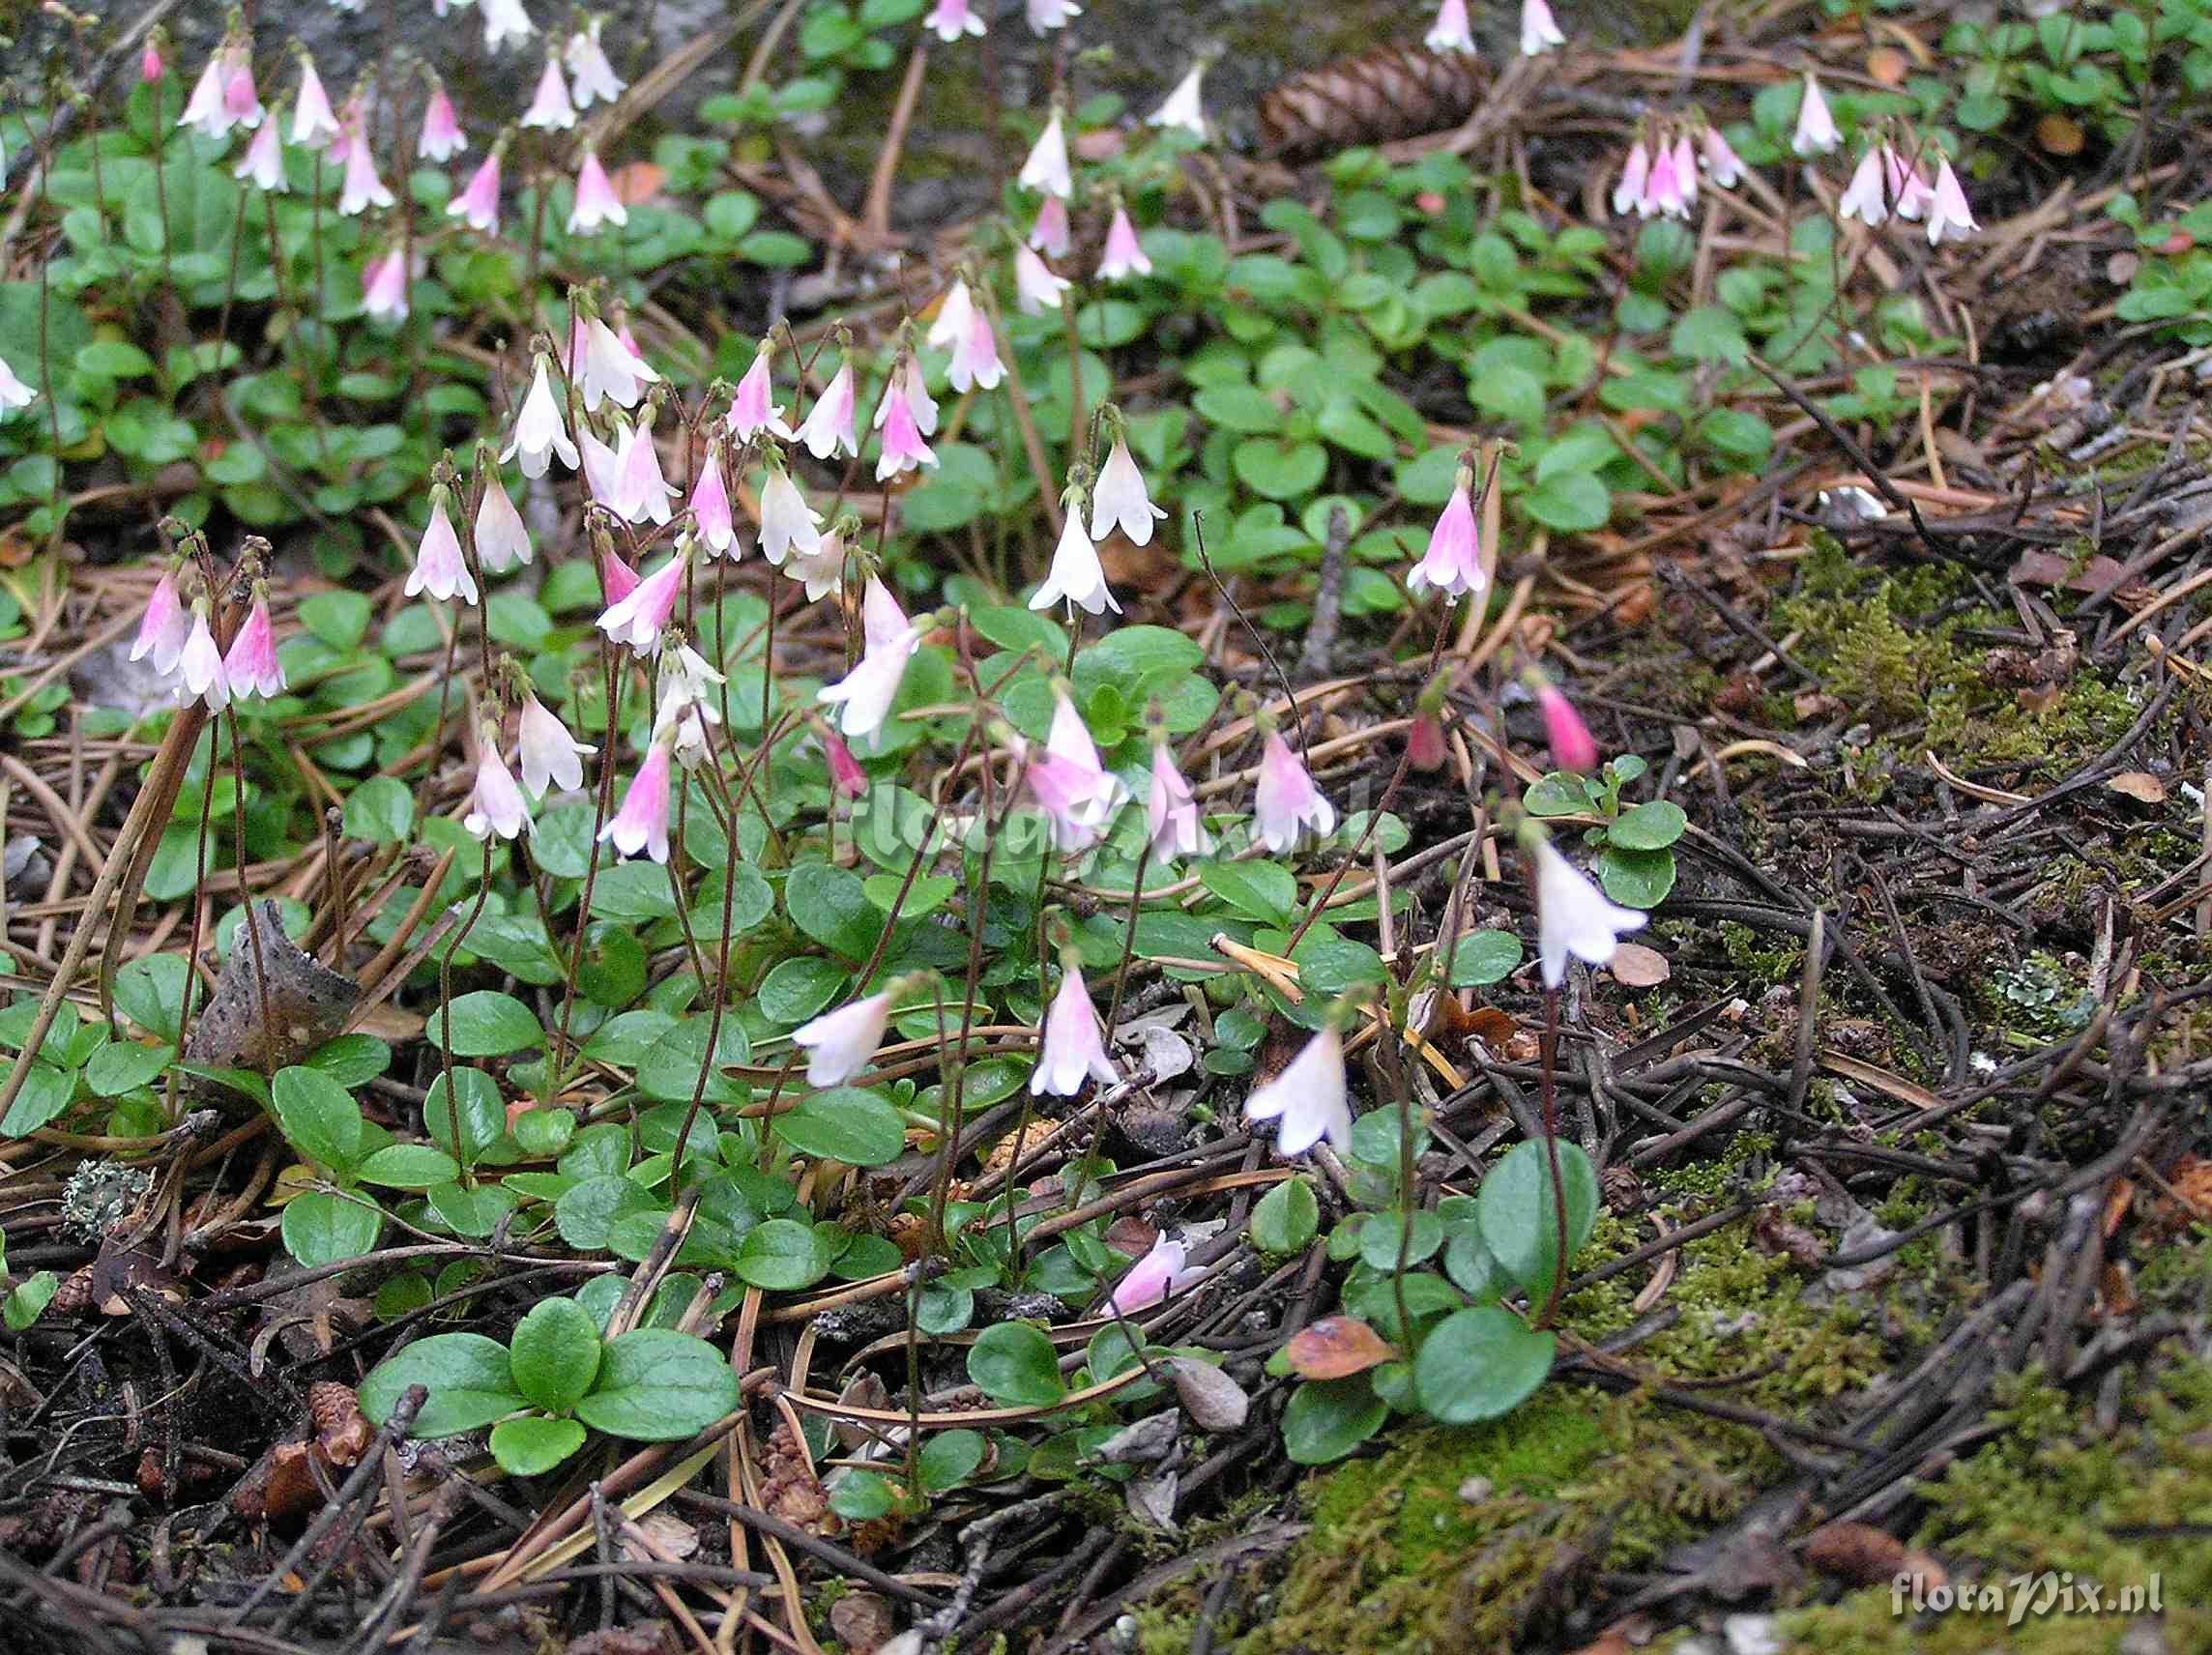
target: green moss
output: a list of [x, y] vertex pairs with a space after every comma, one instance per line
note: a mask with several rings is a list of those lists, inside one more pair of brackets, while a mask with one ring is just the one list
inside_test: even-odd
[[[1431, 1428], [1397, 1438], [1389, 1452], [1317, 1476], [1304, 1495], [1315, 1531], [1295, 1552], [1273, 1596], [1235, 1646], [1239, 1655], [1418, 1655], [1510, 1649], [1539, 1635], [1552, 1608], [1537, 1592], [1545, 1571], [1567, 1549], [1598, 1551], [1607, 1569], [1649, 1569], [1670, 1548], [1726, 1522], [1789, 1468], [1756, 1432], [1671, 1408], [1640, 1391], [1617, 1395], [1559, 1384], [1499, 1422], [1457, 1430]], [[1788, 1259], [1760, 1252], [1739, 1225], [1686, 1246], [1664, 1301], [1675, 1319], [1626, 1353], [1635, 1368], [1668, 1380], [1728, 1380], [1731, 1399], [1803, 1419], [1894, 1366], [1894, 1343], [1925, 1340], [1931, 1320], [1917, 1306], [1939, 1289], [1929, 1270], [1902, 1269], [1881, 1288], [1823, 1306]], [[1583, 1338], [1598, 1340], [1638, 1321], [1634, 1298], [1647, 1277], [1634, 1270], [1566, 1299], [1562, 1322]], [[1602, 1216], [1586, 1258], [1594, 1264], [1648, 1240], [1648, 1226]]]
[[2011, 618], [1960, 605], [1966, 589], [1958, 573], [1934, 566], [1888, 574], [1848, 558], [1824, 537], [1818, 538], [1795, 594], [1774, 604], [1772, 629], [1798, 635], [1792, 653], [1819, 676], [1821, 685], [1873, 726], [1876, 741], [1851, 768], [1855, 793], [1878, 796], [1895, 769], [1925, 769], [1923, 753], [1933, 750], [1953, 768], [2017, 767], [2027, 773], [2055, 776], [2114, 743], [2141, 712], [2137, 694], [2084, 667], [2077, 669], [2049, 706], [2028, 706], [1989, 669], [1992, 651], [1964, 637], [1968, 628], [2011, 626]]
[[[2110, 1591], [2159, 1579], [2163, 1608], [2163, 1648], [2212, 1649], [2212, 1550], [2201, 1537], [2212, 1517], [2212, 1371], [2185, 1358], [2170, 1362], [2130, 1399], [2131, 1417], [2108, 1437], [2083, 1418], [2080, 1402], [2033, 1375], [2013, 1383], [1995, 1419], [2009, 1432], [1923, 1489], [1929, 1510], [1915, 1542], [1937, 1556], [1957, 1582], [2006, 1586], [2016, 1576], [2054, 1571]], [[2081, 1655], [2118, 1649], [2131, 1622], [2126, 1617], [2047, 1614], [2008, 1627], [2002, 1614], [1898, 1615], [1887, 1588], [1875, 1587], [1784, 1615], [1787, 1648], [1829, 1655], [1977, 1655], [1994, 1648], [2043, 1655]], [[2201, 1271], [2207, 1249], [2192, 1251]]]

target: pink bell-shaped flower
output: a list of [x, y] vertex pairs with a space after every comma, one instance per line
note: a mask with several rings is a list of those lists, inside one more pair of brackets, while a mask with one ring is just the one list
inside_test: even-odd
[[819, 702], [843, 709], [838, 720], [845, 736], [856, 739], [871, 736], [881, 728], [898, 692], [905, 671], [923, 635], [923, 628], [912, 623], [880, 579], [870, 578], [862, 600], [863, 649], [861, 658], [843, 679], [817, 691]]
[[729, 432], [742, 441], [748, 441], [764, 431], [788, 442], [795, 435], [785, 421], [783, 410], [773, 405], [771, 362], [773, 352], [772, 342], [764, 340], [738, 387], [726, 421]]
[[603, 225], [626, 226], [627, 215], [596, 153], [587, 149], [583, 154], [575, 182], [573, 206], [567, 221], [567, 229], [570, 235], [593, 235]]
[[1480, 537], [1471, 501], [1472, 472], [1464, 465], [1458, 469], [1453, 491], [1433, 529], [1427, 548], [1408, 577], [1408, 588], [1417, 594], [1431, 588], [1443, 594], [1450, 602], [1467, 594], [1481, 594], [1488, 582], [1482, 566]]
[[1352, 1126], [1347, 1074], [1341, 1036], [1333, 1027], [1324, 1027], [1275, 1079], [1254, 1089], [1245, 1100], [1244, 1113], [1254, 1120], [1277, 1120], [1277, 1154], [1285, 1160], [1304, 1153], [1325, 1139], [1340, 1154], [1350, 1149]]
[[826, 460], [840, 450], [849, 456], [858, 456], [859, 446], [856, 431], [856, 394], [853, 368], [849, 359], [843, 362], [798, 429], [796, 437], [817, 460]]
[[655, 861], [664, 863], [668, 860], [672, 755], [676, 737], [672, 728], [664, 735], [656, 732], [635, 774], [626, 790], [618, 813], [600, 829], [599, 840], [613, 845], [624, 856], [644, 852]]
[[524, 694], [519, 720], [519, 749], [523, 785], [534, 798], [542, 799], [552, 787], [568, 793], [583, 787], [582, 759], [594, 755], [597, 746], [575, 740], [563, 721], [531, 693]]
[[164, 679], [174, 673], [191, 628], [190, 620], [179, 599], [173, 571], [164, 571], [150, 594], [136, 636], [128, 655], [133, 661], [151, 656], [155, 671]]
[[1045, 1017], [1041, 1052], [1029, 1083], [1032, 1095], [1074, 1096], [1088, 1078], [1111, 1086], [1119, 1076], [1105, 1050], [1099, 1019], [1077, 965], [1070, 959], [1063, 961], [1062, 980]]
[[1192, 788], [1177, 767], [1171, 747], [1162, 740], [1155, 742], [1152, 756], [1147, 818], [1151, 854], [1166, 866], [1184, 857], [1211, 855], [1213, 840], [1203, 825]]
[[1258, 836], [1269, 851], [1280, 854], [1290, 851], [1308, 828], [1318, 836], [1326, 836], [1335, 827], [1336, 813], [1313, 780], [1308, 769], [1271, 727], [1266, 736], [1255, 794], [1255, 826]]
[[845, 1085], [868, 1066], [882, 1043], [893, 995], [888, 988], [851, 1002], [809, 1022], [792, 1032], [793, 1045], [808, 1053], [806, 1082], [815, 1088], [833, 1088]]
[[970, 0], [939, 0], [925, 21], [925, 26], [937, 35], [943, 43], [951, 44], [965, 37], [981, 37], [987, 31], [983, 19], [975, 14]]
[[465, 604], [474, 605], [479, 602], [480, 592], [469, 570], [448, 511], [448, 489], [441, 483], [431, 489], [429, 517], [418, 548], [416, 563], [404, 586], [403, 595], [411, 596], [425, 593], [437, 599], [450, 601], [458, 596]]
[[1120, 281], [1129, 276], [1150, 275], [1152, 263], [1143, 250], [1125, 208], [1118, 201], [1110, 224], [1097, 276], [1100, 281]]
[[257, 584], [247, 620], [238, 630], [223, 659], [223, 674], [233, 696], [241, 701], [257, 696], [265, 699], [282, 693], [286, 686], [284, 674], [276, 656], [275, 634], [266, 596]]
[[487, 721], [480, 736], [478, 765], [470, 810], [463, 820], [464, 829], [480, 841], [494, 833], [509, 841], [535, 828], [524, 798], [500, 755], [496, 741], [496, 729]]

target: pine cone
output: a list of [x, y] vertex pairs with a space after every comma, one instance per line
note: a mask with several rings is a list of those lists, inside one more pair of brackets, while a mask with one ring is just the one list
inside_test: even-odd
[[1290, 77], [1266, 94], [1261, 106], [1262, 142], [1265, 154], [1296, 160], [1358, 145], [1383, 143], [1458, 126], [1472, 111], [1489, 82], [1488, 73], [1472, 58], [1399, 47], [1387, 47]]

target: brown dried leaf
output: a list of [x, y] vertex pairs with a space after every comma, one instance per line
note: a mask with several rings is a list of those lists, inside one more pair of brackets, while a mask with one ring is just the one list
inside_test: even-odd
[[1293, 1336], [1286, 1348], [1286, 1358], [1294, 1372], [1308, 1379], [1330, 1379], [1349, 1377], [1396, 1358], [1395, 1349], [1364, 1322], [1349, 1316], [1324, 1317]]
[[1663, 954], [1644, 944], [1621, 943], [1616, 945], [1610, 968], [1615, 979], [1624, 986], [1635, 988], [1654, 987], [1665, 982], [1671, 977], [1671, 964]]
[[894, 1629], [892, 1611], [887, 1599], [873, 1592], [848, 1590], [830, 1606], [829, 1616], [831, 1632], [855, 1655], [872, 1655], [892, 1637]]
[[2050, 112], [2039, 118], [2035, 131], [2038, 143], [2048, 154], [2069, 158], [2080, 153], [2085, 144], [2085, 132], [2081, 126], [2070, 117], [2056, 112]]
[[1894, 46], [1880, 46], [1868, 53], [1866, 65], [1868, 75], [1882, 85], [1893, 88], [1901, 85], [1909, 68], [1909, 62], [1906, 53]]
[[665, 170], [653, 162], [634, 161], [615, 169], [608, 177], [616, 197], [626, 207], [644, 204], [659, 193], [666, 180]]
[[1250, 1397], [1235, 1379], [1214, 1365], [1195, 1358], [1174, 1357], [1169, 1362], [1179, 1405], [1195, 1426], [1208, 1433], [1240, 1429], [1249, 1413]]
[[1806, 1562], [1818, 1571], [1860, 1586], [1887, 1583], [1902, 1570], [1907, 1554], [1904, 1543], [1881, 1529], [1858, 1522], [1835, 1522], [1815, 1532], [1807, 1541], [1804, 1553]]
[[2131, 770], [2119, 773], [2108, 779], [2105, 785], [2108, 789], [2146, 804], [2164, 803], [2169, 796], [2162, 780], [2148, 771]]
[[[263, 899], [250, 910], [249, 932], [237, 938], [205, 1007], [195, 1019], [185, 1050], [188, 1062], [214, 1067], [247, 1067], [268, 1075], [297, 1060], [340, 1032], [362, 995], [359, 986], [301, 950], [283, 933], [276, 902]], [[254, 1104], [224, 1087], [206, 1087], [207, 1099], [230, 1113], [251, 1113]], [[268, 986], [264, 997], [258, 961], [266, 964]]]

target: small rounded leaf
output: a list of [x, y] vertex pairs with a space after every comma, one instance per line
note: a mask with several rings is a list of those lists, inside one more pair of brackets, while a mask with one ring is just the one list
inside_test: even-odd
[[553, 1298], [540, 1301], [519, 1321], [510, 1344], [510, 1361], [514, 1385], [529, 1402], [555, 1414], [568, 1413], [591, 1389], [600, 1365], [602, 1348], [598, 1328], [590, 1314], [571, 1298]]

